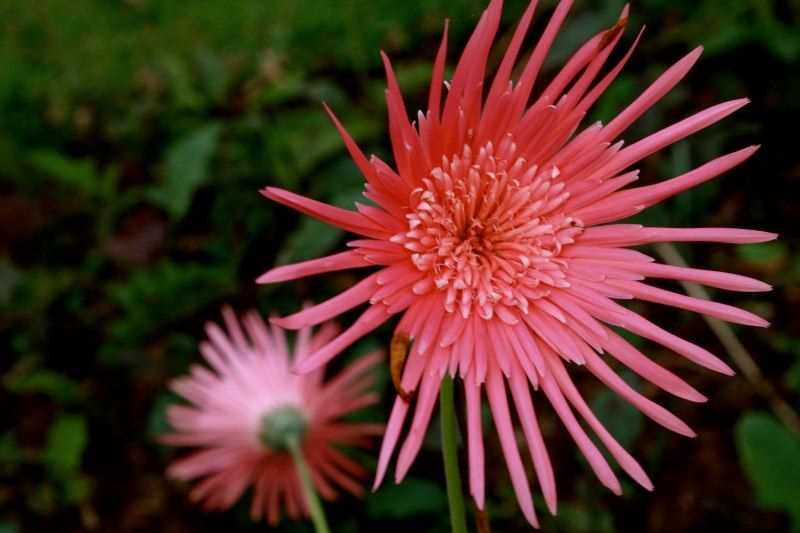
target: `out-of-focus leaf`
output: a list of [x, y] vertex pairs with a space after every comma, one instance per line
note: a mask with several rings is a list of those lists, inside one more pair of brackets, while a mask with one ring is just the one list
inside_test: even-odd
[[607, 510], [601, 509], [594, 506], [580, 506], [569, 503], [559, 503], [558, 512], [557, 517], [550, 517], [549, 513], [544, 514], [546, 522], [543, 526], [545, 530], [574, 533], [612, 533], [618, 530], [614, 526], [613, 515]]
[[35, 169], [56, 179], [59, 183], [80, 189], [91, 190], [95, 177], [95, 171], [93, 162], [86, 159], [72, 159], [59, 152], [43, 149], [29, 152], [29, 162]]
[[20, 282], [21, 274], [19, 269], [6, 257], [0, 259], [0, 310], [9, 304], [13, 294]]
[[49, 370], [34, 370], [20, 375], [12, 375], [11, 378], [5, 380], [5, 386], [10, 390], [17, 393], [42, 393], [50, 396], [58, 402], [63, 404], [78, 399], [80, 392], [78, 385], [73, 381], [65, 376]]
[[39, 513], [46, 515], [51, 515], [57, 506], [57, 491], [55, 486], [50, 484], [43, 484], [37, 486], [25, 496], [28, 507]]
[[218, 101], [223, 98], [225, 92], [227, 81], [226, 77], [228, 73], [224, 67], [220, 57], [209, 49], [202, 47], [195, 51], [194, 57], [198, 70], [200, 79], [206, 92], [214, 101]]
[[21, 461], [22, 457], [15, 435], [12, 431], [6, 431], [0, 438], [0, 468], [18, 464]]
[[282, 166], [274, 176], [281, 179], [280, 185], [288, 185], [295, 181], [297, 177], [306, 175], [325, 158], [342, 149], [342, 142], [339, 134], [331, 123], [324, 109], [318, 108], [287, 113], [277, 118], [271, 126], [270, 133], [270, 141]]
[[186, 214], [195, 191], [207, 182], [210, 162], [216, 148], [221, 130], [221, 124], [213, 123], [202, 127], [177, 142], [168, 149], [165, 160], [162, 186], [150, 192], [150, 199], [166, 210], [173, 219], [180, 219]]
[[796, 393], [800, 393], [800, 362], [794, 364], [784, 376], [784, 383], [788, 388], [792, 390]]
[[11, 522], [0, 522], [0, 533], [18, 533], [20, 530], [18, 524]]
[[767, 509], [786, 512], [791, 516], [794, 530], [800, 531], [800, 440], [769, 414], [761, 412], [752, 412], [744, 415], [736, 425], [736, 443], [743, 469], [755, 491], [758, 504]]
[[111, 166], [104, 172], [98, 172], [95, 162], [89, 159], [75, 159], [53, 150], [41, 149], [31, 151], [28, 155], [28, 161], [36, 170], [52, 179], [61, 186], [70, 191], [77, 191], [93, 199], [101, 199], [108, 198], [112, 192], [116, 183], [117, 175], [117, 170]]
[[307, 218], [300, 223], [297, 229], [290, 233], [287, 238], [283, 249], [276, 259], [276, 264], [284, 264], [312, 259], [326, 254], [338, 241], [344, 232], [340, 229], [315, 219]]
[[159, 63], [162, 69], [166, 72], [175, 106], [179, 108], [196, 111], [202, 109], [205, 102], [203, 95], [199, 92], [195, 86], [195, 80], [188, 63], [184, 58], [176, 54], [168, 53], [162, 53], [159, 58]]
[[176, 400], [174, 395], [169, 393], [161, 393], [153, 402], [148, 419], [147, 435], [152, 441], [160, 435], [170, 430], [170, 426], [166, 419], [166, 410], [169, 405], [173, 404]]
[[737, 253], [739, 257], [748, 262], [755, 264], [762, 264], [779, 263], [785, 261], [789, 255], [789, 251], [785, 242], [781, 241], [772, 241], [770, 242], [755, 244], [746, 244], [737, 247]]
[[227, 265], [208, 265], [193, 263], [177, 263], [170, 261], [164, 261], [155, 267], [135, 271], [128, 280], [112, 285], [109, 289], [109, 299], [120, 307], [124, 314], [122, 318], [113, 322], [109, 327], [113, 340], [124, 344], [139, 343], [155, 331], [191, 314], [204, 306], [216, 301], [233, 290], [236, 282], [234, 274]]
[[[276, 260], [276, 264], [283, 264], [302, 261], [322, 256], [331, 251], [344, 233], [341, 229], [306, 216], [300, 223], [297, 229], [290, 234]], [[338, 192], [334, 194], [330, 201], [331, 204], [347, 209], [353, 210], [355, 202], [363, 199], [361, 182], [360, 178], [343, 177], [339, 175], [331, 174], [326, 187], [335, 188]]]
[[35, 321], [42, 320], [46, 313], [47, 308], [58, 298], [76, 284], [76, 279], [79, 275], [77, 270], [44, 268], [37, 267], [29, 270], [19, 271], [20, 275], [15, 282], [15, 289], [11, 296], [7, 306], [15, 311], [19, 315]]
[[790, 27], [775, 25], [765, 29], [763, 33], [764, 40], [774, 55], [780, 58], [788, 64], [794, 64], [800, 54], [800, 39], [796, 27]]
[[599, 120], [605, 123], [615, 116], [621, 109], [635, 98], [640, 88], [640, 84], [636, 77], [632, 75], [621, 74], [617, 79], [603, 94], [591, 111], [592, 115], [592, 120]]
[[400, 64], [395, 67], [395, 73], [399, 84], [405, 93], [413, 94], [416, 91], [426, 91], [429, 86], [431, 77], [431, 67], [429, 62], [426, 60], [407, 64]]
[[692, 167], [692, 162], [690, 144], [689, 142], [684, 140], [676, 143], [672, 147], [670, 153], [670, 157], [668, 161], [668, 173], [672, 176], [677, 176], [689, 171]]
[[794, 355], [800, 362], [800, 338], [781, 332], [775, 331], [769, 341], [772, 347], [777, 351], [788, 354]]
[[80, 470], [83, 454], [88, 441], [88, 428], [84, 417], [75, 415], [62, 415], [54, 421], [49, 431], [47, 442], [42, 459], [47, 468], [57, 476], [65, 478]]
[[[775, 12], [778, 4], [769, 2], [751, 2], [750, 4], [756, 12], [755, 20], [761, 23], [757, 25], [758, 31], [754, 31], [754, 38], [763, 41], [771, 52], [788, 64], [794, 64], [800, 54], [800, 35], [798, 35], [797, 28], [790, 23], [786, 25]], [[750, 27], [755, 26], [749, 19]]]
[[335, 161], [329, 163], [314, 176], [314, 195], [328, 199], [331, 204], [347, 209], [354, 209], [355, 201], [366, 202], [363, 193], [365, 180], [352, 161], [347, 155]]
[[62, 487], [65, 500], [70, 503], [76, 503], [86, 500], [91, 494], [93, 487], [92, 481], [86, 476], [80, 475], [70, 476], [62, 481]]
[[437, 484], [423, 479], [408, 478], [400, 485], [384, 484], [382, 488], [375, 493], [369, 496], [366, 502], [367, 506], [367, 511], [373, 518], [388, 519], [402, 519], [412, 516], [442, 514], [447, 512], [447, 499], [443, 488]]

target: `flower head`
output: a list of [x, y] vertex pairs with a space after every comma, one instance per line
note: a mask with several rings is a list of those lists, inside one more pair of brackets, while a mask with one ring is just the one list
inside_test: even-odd
[[754, 243], [776, 238], [772, 233], [728, 228], [657, 228], [613, 223], [716, 176], [747, 159], [758, 147], [749, 147], [718, 158], [684, 174], [652, 185], [625, 188], [638, 179], [637, 163], [649, 155], [724, 118], [748, 103], [744, 99], [718, 104], [624, 147], [620, 135], [685, 76], [701, 54], [699, 47], [672, 66], [610, 122], [581, 125], [587, 111], [621, 71], [639, 38], [615, 65], [605, 66], [627, 23], [627, 6], [614, 26], [587, 40], [547, 84], [540, 84], [539, 71], [572, 2], [561, 1], [515, 80], [511, 78], [533, 15], [535, 1], [524, 13], [490, 84], [484, 71], [500, 20], [501, 1], [493, 0], [481, 17], [458, 62], [451, 80], [444, 82], [447, 29], [433, 69], [428, 108], [410, 123], [392, 67], [384, 55], [388, 84], [386, 93], [394, 167], [375, 157], [367, 158], [331, 112], [332, 118], [356, 164], [366, 179], [365, 196], [373, 203], [348, 211], [270, 187], [262, 192], [271, 199], [361, 236], [348, 244], [352, 249], [332, 256], [273, 269], [259, 278], [263, 284], [347, 268], [379, 267], [355, 286], [326, 302], [274, 322], [289, 328], [308, 327], [367, 302], [369, 307], [346, 332], [298, 362], [299, 371], [311, 371], [395, 314], [401, 314], [392, 348], [402, 359], [410, 342], [379, 461], [376, 484], [383, 478], [409, 409], [408, 393], [416, 392], [413, 420], [397, 460], [396, 479], [403, 479], [420, 448], [442, 375], [460, 375], [465, 390], [470, 490], [479, 508], [484, 506], [484, 463], [480, 405], [485, 391], [517, 498], [528, 521], [537, 524], [531, 494], [514, 434], [508, 398], [510, 391], [544, 497], [552, 513], [556, 508], [556, 482], [536, 418], [533, 388], [547, 399], [603, 484], [619, 494], [618, 478], [575, 414], [579, 415], [622, 468], [645, 488], [653, 487], [645, 472], [598, 421], [573, 383], [567, 368], [582, 366], [649, 417], [680, 434], [695, 435], [682, 421], [626, 384], [608, 365], [613, 359], [672, 394], [691, 401], [705, 401], [699, 392], [632, 346], [609, 326], [622, 328], [663, 345], [698, 364], [731, 375], [730, 367], [705, 349], [671, 333], [615, 302], [634, 298], [698, 312], [742, 324], [767, 326], [763, 319], [730, 306], [688, 297], [644, 283], [645, 278], [685, 280], [734, 291], [768, 291], [763, 282], [732, 274], [660, 264], [630, 246], [667, 241]]
[[[189, 375], [173, 380], [172, 389], [192, 405], [170, 405], [166, 418], [175, 431], [161, 437], [166, 444], [199, 449], [169, 466], [168, 475], [179, 480], [199, 480], [191, 494], [192, 500], [203, 501], [207, 510], [223, 510], [232, 506], [249, 486], [255, 487], [250, 512], [254, 520], [266, 517], [271, 524], [277, 523], [283, 508], [293, 519], [309, 513], [295, 465], [287, 449], [294, 444], [299, 445], [317, 491], [327, 500], [336, 499], [340, 488], [359, 496], [363, 492], [360, 481], [367, 471], [339, 450], [338, 446], [367, 447], [374, 436], [382, 433], [382, 425], [344, 422], [340, 417], [377, 401], [376, 393], [368, 392], [374, 382], [374, 373], [370, 372], [380, 357], [376, 354], [367, 355], [327, 383], [323, 381], [324, 367], [302, 376], [291, 373], [291, 356], [283, 331], [276, 327], [268, 328], [257, 313], [250, 312], [240, 321], [227, 306], [222, 310], [228, 333], [212, 322], [207, 325], [208, 341], [201, 344], [201, 352], [211, 368], [195, 365]], [[302, 358], [323, 346], [336, 336], [336, 327], [327, 323], [313, 338], [308, 327], [297, 335], [294, 358]]]

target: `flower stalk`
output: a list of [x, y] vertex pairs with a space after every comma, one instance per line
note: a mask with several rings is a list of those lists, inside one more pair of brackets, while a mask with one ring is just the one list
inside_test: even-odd
[[287, 448], [293, 458], [303, 490], [304, 496], [308, 505], [314, 527], [316, 533], [330, 533], [322, 504], [314, 487], [309, 469], [303, 456], [301, 446], [299, 440], [295, 438], [287, 439]]
[[458, 451], [456, 438], [457, 424], [454, 402], [454, 381], [451, 377], [446, 375], [442, 381], [440, 391], [442, 450], [452, 533], [467, 533], [464, 501], [458, 462]]

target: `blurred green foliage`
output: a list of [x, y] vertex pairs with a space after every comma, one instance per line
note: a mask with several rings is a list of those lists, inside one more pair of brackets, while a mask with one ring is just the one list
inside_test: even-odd
[[408, 478], [400, 485], [389, 486], [377, 493], [367, 501], [367, 512], [376, 519], [402, 520], [416, 516], [427, 516], [429, 527], [442, 526], [441, 521], [448, 516], [448, 505], [444, 487], [440, 484], [426, 480], [413, 478]]
[[743, 466], [755, 490], [757, 503], [765, 508], [789, 512], [792, 520], [791, 526], [793, 531], [800, 531], [800, 463], [800, 437], [790, 432], [775, 418], [765, 413], [746, 413], [739, 421], [736, 428], [736, 442]]
[[[244, 503], [226, 515], [205, 518], [186, 498], [185, 488], [163, 480], [163, 469], [173, 454], [152, 439], [165, 428], [166, 382], [196, 360], [203, 322], [216, 318], [223, 301], [276, 313], [296, 309], [304, 299], [321, 300], [354, 283], [349, 272], [257, 289], [252, 280], [271, 265], [317, 257], [344, 244], [344, 233], [267, 202], [256, 191], [270, 183], [348, 208], [361, 195], [362, 182], [319, 102], [327, 100], [365, 150], [388, 158], [380, 49], [392, 56], [411, 110], [423, 105], [443, 18], [451, 18], [450, 57], [466, 40], [484, 4], [483, 0], [400, 2], [392, 0], [255, 0], [176, 2], [168, 0], [0, 1], [0, 399], [0, 531], [113, 529], [118, 531], [252, 528]], [[680, 250], [698, 266], [736, 271], [765, 279], [777, 288], [770, 296], [718, 294], [719, 298], [754, 310], [774, 322], [773, 330], [762, 332], [739, 330], [767, 377], [794, 406], [800, 394], [800, 258], [796, 224], [800, 201], [788, 191], [800, 178], [795, 139], [800, 101], [800, 5], [794, 0], [644, 0], [633, 6], [627, 37], [646, 22], [645, 36], [630, 64], [591, 113], [591, 119], [608, 120], [672, 62], [700, 43], [707, 50], [695, 72], [625, 134], [628, 141], [722, 99], [749, 96], [754, 103], [730, 120], [643, 162], [643, 182], [661, 180], [749, 142], [765, 145], [751, 162], [640, 217], [654, 224], [743, 226], [782, 232], [782, 241], [756, 247], [690, 246]], [[545, 518], [545, 529], [566, 531], [675, 530], [699, 528], [779, 530], [798, 523], [797, 440], [765, 413], [739, 414], [767, 406], [743, 379], [722, 380], [683, 366], [653, 345], [637, 343], [710, 396], [711, 406], [689, 406], [661, 394], [656, 398], [685, 418], [701, 435], [694, 443], [669, 435], [591, 379], [579, 382], [597, 415], [646, 466], [658, 489], [650, 495], [627, 484], [620, 500], [602, 491], [549, 411], [539, 410], [559, 482], [559, 518]], [[331, 520], [345, 531], [422, 528], [426, 531], [448, 530], [437, 437], [432, 432], [408, 482], [368, 495], [365, 506], [350, 499], [330, 508]], [[556, 68], [588, 37], [614, 21], [623, 0], [578, 2], [545, 67]], [[487, 480], [493, 524], [498, 531], [524, 530], [496, 443], [487, 439]], [[670, 328], [720, 349], [697, 317], [650, 307], [647, 312]], [[500, 42], [504, 44], [525, 3], [508, 0]], [[386, 344], [386, 332], [378, 332], [353, 351]], [[364, 416], [383, 420], [388, 412], [384, 404]], [[285, 523], [284, 531], [307, 531], [304, 524]], [[659, 394], [639, 382], [630, 382], [646, 394]]]

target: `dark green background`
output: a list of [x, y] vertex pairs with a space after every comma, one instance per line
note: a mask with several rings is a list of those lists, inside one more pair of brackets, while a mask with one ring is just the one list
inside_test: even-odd
[[[366, 150], [388, 158], [380, 48], [392, 56], [410, 109], [422, 106], [444, 17], [451, 18], [451, 59], [464, 43], [483, 6], [483, 1], [254, 0], [181, 2], [174, 0], [8, 0], [0, 2], [0, 447], [0, 531], [265, 529], [248, 521], [246, 503], [225, 514], [205, 516], [186, 499], [186, 487], [163, 479], [164, 467], [175, 454], [152, 440], [165, 427], [166, 383], [198, 359], [197, 346], [205, 320], [217, 320], [222, 302], [280, 312], [295, 310], [303, 299], [321, 300], [351, 285], [357, 277], [349, 272], [258, 288], [253, 278], [274, 264], [312, 258], [341, 247], [347, 236], [263, 199], [256, 190], [270, 183], [344, 206], [359, 198], [362, 182], [319, 103], [326, 99]], [[797, 254], [800, 78], [800, 3], [752, 0], [645, 0], [635, 3], [623, 46], [647, 23], [643, 41], [626, 70], [594, 109], [592, 119], [608, 120], [672, 62], [700, 43], [707, 51], [685, 81], [625, 134], [631, 141], [716, 102], [747, 96], [754, 102], [728, 120], [643, 161], [642, 183], [665, 179], [730, 150], [759, 142], [764, 148], [748, 162], [720, 178], [646, 213], [642, 219], [656, 224], [734, 226], [781, 232], [780, 241], [759, 246], [692, 245], [680, 249], [694, 265], [756, 276], [776, 286], [770, 294], [715, 294], [719, 299], [755, 311], [774, 323], [769, 331], [735, 328], [770, 382], [795, 407], [800, 396], [800, 259]], [[559, 483], [559, 519], [543, 519], [546, 531], [676, 531], [698, 528], [780, 531], [800, 527], [800, 442], [771, 416], [767, 404], [743, 377], [726, 378], [703, 371], [652, 344], [642, 347], [710, 397], [707, 406], [685, 403], [636, 381], [637, 386], [684, 418], [700, 435], [694, 441], [674, 435], [644, 419], [578, 370], [575, 374], [595, 410], [650, 473], [657, 488], [651, 495], [626, 480], [622, 499], [601, 488], [552, 414], [545, 408], [542, 423]], [[406, 484], [388, 484], [364, 503], [350, 499], [327, 507], [336, 531], [448, 530], [437, 431], [433, 431]], [[622, 2], [578, 1], [546, 65], [546, 78], [589, 36], [614, 22]], [[525, 530], [494, 437], [487, 439], [489, 508], [495, 531]], [[668, 329], [726, 355], [699, 316], [633, 304]], [[505, 43], [525, 3], [508, 1], [500, 38]], [[387, 326], [348, 351], [349, 356], [388, 342]], [[391, 394], [387, 386], [385, 403], [363, 417], [383, 421]], [[283, 531], [308, 531], [307, 525], [284, 522]], [[553, 3], [544, 0], [533, 35]]]

